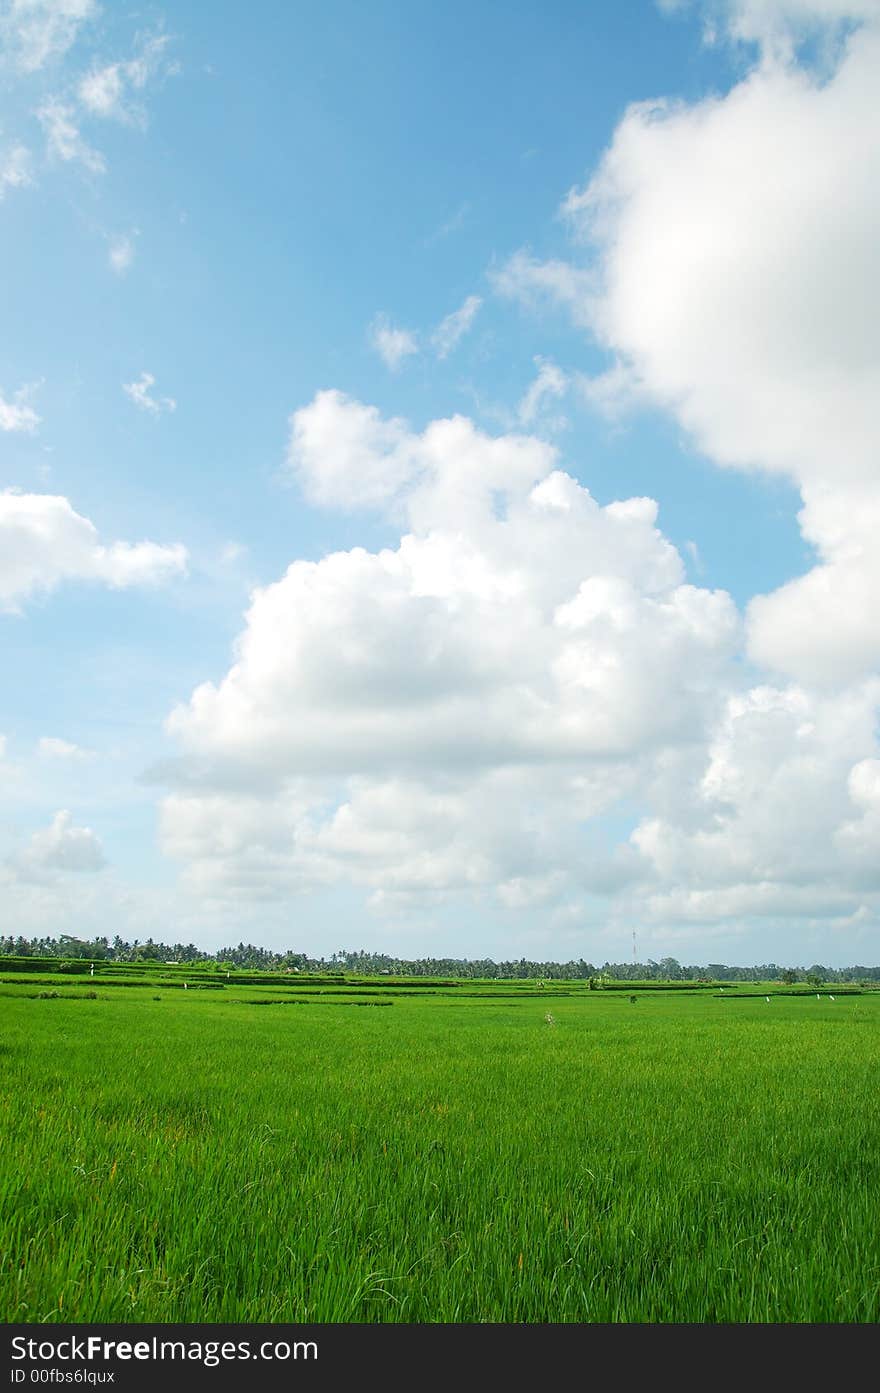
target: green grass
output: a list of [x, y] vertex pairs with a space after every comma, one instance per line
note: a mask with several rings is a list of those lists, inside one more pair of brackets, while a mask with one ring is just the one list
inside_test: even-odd
[[105, 980], [37, 975], [1, 985], [2, 1148], [0, 1192], [0, 1314], [6, 1322], [876, 1322], [880, 1316], [880, 1135], [876, 1083], [880, 1061], [880, 995], [737, 997], [736, 991], [610, 993], [564, 984], [462, 984], [409, 993], [383, 979], [349, 985], [253, 976], [210, 991], [180, 990], [180, 973], [148, 974], [122, 992]]

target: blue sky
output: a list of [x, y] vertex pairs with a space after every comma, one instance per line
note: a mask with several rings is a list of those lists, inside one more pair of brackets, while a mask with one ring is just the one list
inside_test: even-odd
[[0, 691], [0, 889], [8, 931], [149, 934], [212, 946], [238, 938], [318, 953], [360, 944], [396, 952], [621, 959], [637, 926], [644, 955], [698, 961], [874, 961], [880, 761], [876, 740], [880, 638], [874, 613], [876, 486], [878, 148], [869, 95], [877, 74], [878, 6], [867, 0], [734, 0], [717, 6], [349, 3], [126, 7], [85, 0], [6, 0], [0, 7], [0, 236], [6, 273], [0, 365], [0, 621], [6, 678]]

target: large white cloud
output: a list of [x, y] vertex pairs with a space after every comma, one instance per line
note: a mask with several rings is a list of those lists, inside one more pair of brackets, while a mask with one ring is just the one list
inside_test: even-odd
[[[880, 502], [876, 447], [880, 434], [880, 291], [875, 265], [880, 232], [880, 128], [875, 115], [880, 62], [880, 5], [810, 0], [743, 0], [726, 11], [732, 32], [763, 44], [761, 61], [731, 92], [690, 105], [657, 101], [634, 106], [626, 113], [599, 168], [584, 189], [571, 191], [563, 207], [591, 257], [588, 268], [538, 263], [519, 253], [495, 278], [501, 289], [524, 298], [539, 288], [564, 301], [616, 358], [613, 367], [593, 387], [593, 400], [638, 396], [670, 411], [710, 457], [723, 465], [785, 473], [802, 489], [801, 528], [820, 558], [815, 571], [751, 605], [750, 651], [759, 662], [797, 680], [841, 683], [868, 674], [880, 664], [880, 612], [870, 601], [880, 582], [880, 552], [875, 541]], [[831, 74], [797, 65], [793, 58], [795, 40], [811, 26], [833, 19], [866, 20], [846, 36]]]
[[[660, 780], [647, 793], [654, 812], [642, 820], [631, 841], [657, 877], [648, 907], [665, 921], [778, 916], [872, 916], [862, 897], [878, 887], [869, 870], [880, 850], [880, 822], [873, 799], [880, 664], [880, 616], [874, 599], [880, 586], [878, 443], [880, 436], [880, 290], [873, 266], [880, 232], [880, 132], [874, 115], [880, 60], [880, 5], [813, 0], [742, 0], [725, 8], [729, 32], [760, 45], [759, 63], [731, 92], [693, 105], [650, 103], [629, 110], [596, 174], [563, 205], [591, 259], [589, 283], [572, 308], [614, 356], [614, 365], [594, 389], [594, 400], [638, 398], [670, 411], [716, 463], [787, 474], [802, 492], [801, 528], [819, 556], [815, 567], [747, 608], [748, 653], [767, 670], [795, 681], [734, 694], [703, 759], [685, 779]], [[796, 62], [798, 40], [835, 20], [866, 21], [822, 51], [823, 65], [810, 71]], [[539, 284], [540, 267], [530, 267], [529, 284]], [[553, 286], [573, 285], [554, 269]], [[522, 280], [525, 262], [521, 256], [512, 267]]]
[[705, 917], [749, 912], [764, 913], [771, 902], [778, 912], [804, 912], [809, 890], [814, 896], [813, 914], [822, 912], [819, 903], [856, 908], [866, 884], [862, 862], [866, 838], [871, 838], [874, 865], [880, 847], [873, 775], [876, 765], [876, 727], [880, 682], [873, 681], [843, 693], [819, 696], [797, 687], [759, 687], [732, 698], [709, 746], [707, 758], [692, 784], [668, 784], [658, 802], [659, 815], [643, 820], [631, 838], [663, 884], [677, 886], [676, 901], [698, 906]]
[[[486, 437], [462, 416], [433, 422], [423, 432], [330, 390], [292, 416], [288, 467], [311, 503], [380, 508], [401, 525], [400, 544], [375, 554], [359, 549], [293, 565], [278, 582], [255, 593], [227, 676], [199, 687], [168, 721], [182, 753], [163, 815], [163, 840], [204, 893], [251, 895], [353, 880], [382, 904], [468, 892], [516, 908], [545, 902], [581, 913], [591, 894], [616, 895], [617, 916], [644, 917], [670, 935], [680, 923], [814, 922], [864, 931], [875, 916], [880, 828], [879, 653], [876, 447], [880, 412], [876, 251], [880, 229], [880, 145], [874, 100], [880, 55], [876, 8], [814, 0], [745, 0], [724, 9], [730, 33], [759, 45], [754, 68], [726, 94], [691, 105], [652, 103], [629, 110], [595, 176], [563, 205], [585, 256], [543, 263], [523, 251], [490, 276], [498, 294], [565, 306], [610, 351], [609, 373], [583, 390], [610, 409], [634, 398], [661, 406], [719, 465], [783, 473], [802, 489], [801, 527], [819, 556], [812, 571], [748, 608], [746, 665], [738, 616], [728, 596], [685, 585], [680, 558], [658, 530], [655, 504], [636, 498], [602, 508], [562, 468], [555, 448], [529, 436]], [[836, 19], [869, 20], [849, 33], [838, 25], [816, 68], [797, 66], [798, 40]]]
[[621, 125], [599, 171], [584, 191], [570, 194], [566, 209], [594, 241], [602, 259], [601, 291], [592, 302], [592, 321], [604, 341], [624, 356], [653, 396], [676, 413], [710, 455], [725, 463], [785, 470], [799, 477], [825, 479], [831, 461], [842, 476], [858, 482], [873, 463], [878, 414], [877, 287], [872, 271], [880, 218], [880, 137], [874, 117], [880, 36], [873, 28], [856, 33], [834, 78], [823, 86], [801, 68], [763, 66], [726, 96], [688, 107], [652, 105], [633, 107]]
[[151, 542], [102, 544], [93, 522], [75, 512], [67, 499], [61, 496], [7, 492], [0, 493], [0, 610], [17, 610], [23, 602], [34, 595], [49, 591], [65, 580], [94, 580], [115, 588], [156, 584], [186, 571], [187, 551], [181, 544], [166, 546]]
[[[740, 631], [730, 597], [685, 585], [680, 556], [656, 528], [656, 504], [636, 498], [602, 507], [573, 478], [558, 469], [555, 449], [527, 436], [488, 437], [464, 417], [432, 422], [421, 434], [337, 393], [323, 393], [292, 417], [291, 463], [313, 498], [389, 506], [408, 526], [397, 547], [376, 553], [358, 549], [291, 565], [282, 580], [255, 593], [232, 667], [220, 684], [205, 683], [168, 720], [185, 756], [177, 774], [184, 786], [165, 806], [165, 841], [170, 850], [235, 881], [254, 865], [283, 882], [344, 873], [378, 890], [491, 886], [547, 878], [549, 846], [556, 840], [551, 869], [575, 878], [586, 848], [565, 827], [587, 819], [631, 787], [633, 767], [672, 743], [697, 741], [709, 727]], [[535, 825], [554, 829], [552, 837], [534, 834]]]

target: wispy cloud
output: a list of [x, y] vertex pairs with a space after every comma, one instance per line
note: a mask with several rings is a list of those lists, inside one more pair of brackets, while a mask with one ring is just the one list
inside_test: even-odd
[[243, 559], [247, 554], [248, 548], [242, 543], [235, 541], [229, 541], [222, 548], [220, 554], [220, 560], [223, 565], [232, 565]]
[[468, 202], [463, 202], [452, 215], [424, 239], [424, 246], [429, 247], [439, 241], [443, 240], [461, 230], [464, 225], [471, 207]]
[[34, 72], [62, 57], [73, 44], [82, 25], [98, 14], [97, 0], [8, 0], [0, 12], [0, 43], [17, 67], [24, 72]]
[[124, 119], [128, 116], [122, 103], [125, 87], [124, 69], [126, 65], [116, 63], [94, 69], [80, 81], [78, 88], [79, 101], [94, 115]]
[[476, 295], [469, 295], [459, 308], [445, 317], [434, 332], [431, 340], [438, 358], [445, 359], [453, 350], [465, 334], [469, 331], [482, 304], [482, 298]]
[[92, 758], [94, 752], [58, 737], [41, 737], [38, 742], [37, 749], [39, 757], [44, 759], [76, 761]]
[[594, 277], [590, 271], [558, 259], [539, 261], [524, 250], [519, 250], [500, 266], [489, 268], [488, 277], [495, 292], [504, 298], [512, 299], [533, 308], [551, 302], [566, 308], [577, 322], [589, 324], [592, 302], [595, 291]]
[[611, 422], [616, 422], [645, 402], [646, 396], [635, 369], [630, 365], [618, 360], [612, 367], [597, 375], [577, 374], [577, 387], [584, 401]]
[[95, 66], [78, 83], [77, 94], [80, 104], [93, 116], [141, 126], [146, 126], [146, 111], [140, 103], [132, 100], [133, 94], [143, 91], [149, 81], [160, 69], [169, 37], [162, 35], [141, 39], [138, 53], [133, 59]]
[[684, 543], [684, 549], [690, 557], [694, 569], [697, 575], [701, 576], [705, 574], [705, 567], [696, 541], [687, 539]]
[[121, 235], [110, 239], [108, 257], [110, 267], [116, 274], [121, 275], [125, 274], [133, 262], [135, 255], [135, 244], [134, 239], [138, 234], [134, 232], [130, 234]]
[[123, 390], [138, 408], [152, 414], [157, 415], [163, 412], [174, 412], [177, 404], [174, 398], [166, 397], [156, 398], [150, 395], [152, 389], [155, 385], [156, 380], [153, 374], [144, 371], [138, 380], [126, 384], [122, 384]]
[[15, 188], [27, 186], [34, 182], [31, 172], [31, 154], [27, 147], [20, 143], [16, 143], [6, 150], [0, 157], [0, 201], [4, 196], [7, 188]]
[[80, 162], [93, 173], [106, 173], [106, 163], [103, 155], [84, 140], [76, 123], [74, 109], [55, 98], [52, 98], [38, 109], [37, 115], [45, 131], [48, 155], [63, 162]]
[[370, 325], [370, 341], [373, 348], [379, 355], [391, 371], [397, 371], [406, 358], [417, 354], [419, 350], [417, 339], [411, 331], [392, 325], [386, 314], [378, 314]]
[[[178, 72], [180, 65], [166, 60], [165, 53], [169, 40], [167, 35], [136, 36], [133, 57], [108, 63], [94, 58], [90, 68], [73, 81], [68, 81], [53, 95], [46, 97], [35, 112], [45, 132], [47, 157], [51, 160], [80, 163], [92, 173], [105, 173], [105, 156], [88, 143], [81, 131], [82, 121], [111, 120], [144, 130], [147, 125], [147, 110], [140, 97], [151, 80]], [[5, 23], [8, 31], [15, 15], [34, 9], [46, 11], [81, 9], [86, 0], [61, 0], [53, 7], [36, 0], [12, 0], [12, 10]], [[21, 182], [24, 168], [19, 152], [11, 173]], [[64, 33], [75, 37], [75, 29], [68, 25]], [[2, 169], [0, 165], [0, 190], [2, 186]]]
[[[397, 371], [406, 359], [421, 352], [419, 337], [414, 331], [394, 325], [384, 312], [376, 315], [370, 327], [370, 343], [391, 371]], [[475, 318], [483, 302], [480, 296], [470, 294], [460, 307], [446, 316], [424, 341], [431, 348], [438, 359], [443, 360], [449, 355], [472, 326]]]
[[[537, 375], [521, 399], [517, 407], [517, 419], [522, 426], [531, 426], [535, 424], [548, 400], [559, 400], [569, 391], [570, 377], [553, 362], [540, 356], [535, 357], [534, 362], [538, 369]], [[564, 421], [558, 420], [554, 423], [558, 426], [564, 425]]]
[[12, 401], [7, 400], [0, 391], [0, 430], [7, 432], [15, 432], [34, 433], [41, 419], [34, 409], [27, 403], [35, 388], [35, 384], [28, 384], [15, 393]]

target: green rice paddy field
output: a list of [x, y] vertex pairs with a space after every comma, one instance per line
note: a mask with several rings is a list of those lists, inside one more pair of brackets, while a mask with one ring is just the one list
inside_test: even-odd
[[0, 1318], [11, 1322], [876, 1322], [880, 1316], [880, 993], [784, 994], [768, 987], [588, 990], [585, 984], [299, 979], [143, 967], [100, 969], [94, 979], [47, 972], [5, 974], [0, 964], [0, 1060], [2, 1123], [0, 1202]]

